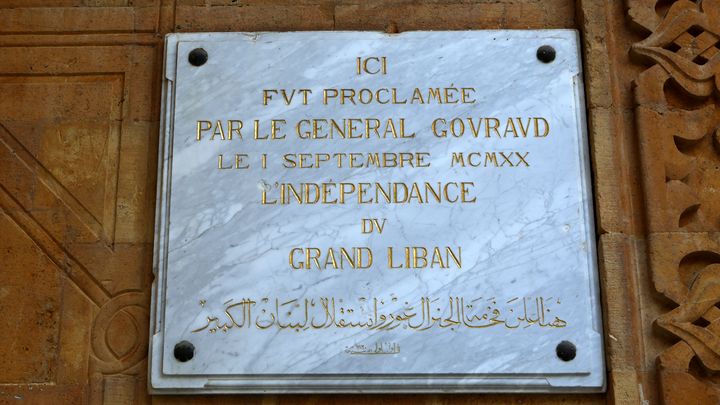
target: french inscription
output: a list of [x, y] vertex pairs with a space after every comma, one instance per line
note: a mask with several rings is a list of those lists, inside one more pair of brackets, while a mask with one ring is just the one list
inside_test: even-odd
[[[167, 48], [178, 53], [167, 70], [166, 139], [170, 139], [164, 164], [157, 244], [159, 309], [155, 318], [162, 328], [152, 339], [163, 339], [161, 353], [153, 356], [153, 371], [177, 387], [191, 381], [209, 391], [301, 390], [361, 387], [380, 390], [412, 387], [480, 389], [492, 380], [493, 387], [517, 385], [601, 386], [602, 359], [588, 183], [576, 33], [555, 30], [551, 33], [509, 32], [411, 33], [392, 36], [370, 33], [196, 34]], [[197, 348], [192, 361], [174, 361], [172, 349], [182, 340]], [[567, 363], [557, 357], [556, 346], [566, 340], [578, 346], [576, 359]], [[537, 47], [551, 44], [559, 57], [550, 64], [536, 60]], [[201, 46], [210, 57], [199, 67], [186, 62], [188, 53]], [[461, 57], [472, 48], [484, 57], [472, 60]]]
[[[501, 117], [434, 118], [429, 128], [419, 133], [406, 131], [407, 118], [311, 118], [290, 122], [285, 119], [265, 120], [239, 117], [195, 120], [195, 141], [200, 142], [232, 141], [237, 142], [287, 142], [300, 149], [294, 141], [311, 141], [332, 143], [342, 150], [341, 142], [365, 142], [369, 140], [403, 141], [421, 136], [432, 136], [438, 142], [446, 142], [447, 138], [471, 137], [481, 143], [485, 137], [510, 141], [514, 138], [535, 138], [540, 142], [551, 136], [551, 121], [545, 117], [508, 116]], [[263, 183], [257, 197], [262, 205], [404, 204], [408, 205], [437, 204], [477, 204], [479, 191], [474, 181], [418, 182], [318, 182], [287, 183], [280, 180], [271, 184]], [[288, 267], [293, 270], [448, 269], [462, 269], [462, 246], [388, 246], [382, 254], [365, 246], [319, 248], [298, 245], [288, 251]], [[279, 103], [288, 107], [301, 106], [312, 108], [313, 104], [362, 106], [367, 105], [443, 104], [475, 105], [478, 91], [475, 87], [443, 87], [427, 88], [415, 87], [411, 89], [385, 88], [325, 88], [319, 91], [307, 88], [272, 88], [259, 91], [258, 100], [264, 107]], [[275, 167], [291, 170], [332, 168], [354, 170], [390, 169], [419, 170], [431, 167], [434, 156], [428, 151], [407, 150], [402, 152], [371, 151], [360, 153], [345, 152], [323, 153], [291, 152], [269, 161], [266, 153], [251, 156], [245, 153], [218, 154], [217, 170], [248, 169], [256, 166], [263, 170]], [[452, 152], [449, 167], [530, 168], [528, 151], [474, 151], [470, 152]], [[347, 58], [346, 69], [355, 69], [357, 75], [387, 75], [393, 61], [389, 56], [369, 57]], [[371, 233], [374, 223], [370, 222], [370, 232], [365, 232], [366, 219], [362, 219], [363, 233]], [[380, 234], [387, 222], [376, 228]]]

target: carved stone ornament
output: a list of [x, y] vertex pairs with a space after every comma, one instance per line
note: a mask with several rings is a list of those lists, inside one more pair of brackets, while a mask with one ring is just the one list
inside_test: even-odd
[[693, 392], [693, 398], [704, 403], [717, 403], [720, 399], [720, 391], [714, 384], [713, 372], [720, 370], [720, 225], [720, 112], [716, 103], [720, 83], [720, 1], [710, 0], [695, 2], [684, 0], [672, 2], [663, 16], [656, 12], [657, 1], [630, 0], [630, 18], [651, 33], [647, 38], [633, 45], [633, 55], [644, 57], [651, 65], [635, 79], [635, 114], [644, 178], [649, 267], [655, 290], [674, 304], [674, 309], [658, 316], [655, 322], [658, 338], [670, 336], [666, 341], [670, 343], [658, 357], [658, 371], [663, 401], [669, 404], [687, 403], [686, 392]]

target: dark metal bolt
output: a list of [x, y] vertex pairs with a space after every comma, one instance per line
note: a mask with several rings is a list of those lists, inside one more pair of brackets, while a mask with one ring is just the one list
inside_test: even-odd
[[562, 341], [557, 345], [556, 350], [556, 355], [562, 360], [567, 362], [573, 360], [576, 356], [576, 348], [574, 344], [568, 341]]
[[187, 341], [181, 341], [175, 345], [174, 350], [174, 356], [178, 361], [182, 362], [186, 362], [190, 360], [194, 357], [194, 351], [195, 349], [193, 344]]
[[208, 59], [208, 53], [202, 48], [195, 48], [189, 53], [188, 58], [189, 63], [194, 66], [200, 66], [206, 63]]
[[539, 47], [536, 55], [539, 60], [544, 63], [549, 63], [555, 60], [556, 54], [555, 50], [552, 46], [546, 45], [542, 45], [544, 46]]

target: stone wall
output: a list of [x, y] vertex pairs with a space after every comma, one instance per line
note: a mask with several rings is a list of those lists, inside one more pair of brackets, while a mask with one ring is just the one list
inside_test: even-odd
[[[0, 403], [154, 403], [347, 404], [482, 404], [719, 403], [716, 372], [720, 369], [720, 146], [718, 96], [720, 84], [720, 0], [703, 0], [701, 6], [690, 0], [386, 0], [4, 0], [0, 2], [0, 313]], [[373, 30], [382, 31], [488, 29], [496, 28], [578, 28], [582, 34], [597, 216], [609, 388], [607, 394], [554, 396], [530, 395], [214, 396], [197, 397], [147, 396], [146, 361], [149, 311], [163, 36], [170, 32], [219, 31]]]

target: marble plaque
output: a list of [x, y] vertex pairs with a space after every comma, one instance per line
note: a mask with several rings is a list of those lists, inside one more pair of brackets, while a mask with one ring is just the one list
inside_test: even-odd
[[155, 393], [304, 392], [474, 392], [491, 391], [596, 392], [604, 390], [603, 346], [581, 65], [577, 31], [570, 30], [377, 33], [333, 32], [171, 34], [166, 40], [155, 242], [153, 303], [150, 351], [150, 388]]

